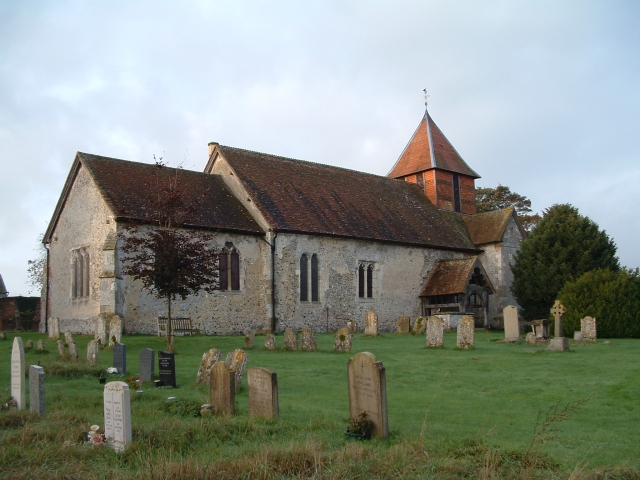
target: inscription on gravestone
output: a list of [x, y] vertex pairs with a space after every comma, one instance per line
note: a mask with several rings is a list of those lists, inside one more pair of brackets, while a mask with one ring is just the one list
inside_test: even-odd
[[155, 350], [149, 348], [145, 348], [140, 351], [139, 366], [139, 379], [143, 382], [152, 382], [154, 379]]
[[444, 323], [442, 319], [438, 316], [431, 316], [427, 318], [426, 335], [426, 339], [427, 347], [440, 347], [444, 346]]
[[25, 364], [23, 343], [21, 337], [15, 337], [12, 347], [11, 362], [11, 395], [16, 402], [18, 411], [26, 408], [25, 389]]
[[126, 346], [120, 343], [116, 343], [113, 347], [113, 366], [117, 369], [119, 374], [126, 374]]
[[383, 439], [388, 437], [387, 405], [386, 394], [386, 377], [384, 365], [377, 360], [373, 353], [363, 352], [350, 359], [347, 366], [350, 413], [351, 418], [357, 418], [364, 412], [373, 425], [372, 436]]
[[164, 351], [160, 351], [158, 356], [159, 360], [159, 371], [160, 379], [164, 386], [171, 386], [175, 388], [177, 387], [176, 381], [175, 362], [175, 354], [170, 352]]
[[366, 315], [365, 323], [365, 327], [364, 336], [377, 336], [378, 332], [378, 317], [375, 311], [371, 310]]
[[249, 400], [250, 417], [278, 418], [279, 414], [277, 374], [274, 372], [265, 368], [253, 368], [248, 370]]
[[105, 385], [103, 397], [104, 399], [104, 412], [105, 434], [107, 444], [117, 452], [123, 452], [131, 442], [132, 438], [131, 424], [130, 401], [130, 394], [128, 385], [124, 382], [114, 381], [116, 382], [110, 382]]
[[38, 414], [43, 417], [45, 413], [45, 398], [44, 375], [44, 370], [41, 366], [31, 365], [29, 371], [30, 408], [30, 411]]

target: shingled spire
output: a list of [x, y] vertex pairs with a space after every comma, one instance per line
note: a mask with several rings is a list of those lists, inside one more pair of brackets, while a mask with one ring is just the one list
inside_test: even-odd
[[468, 166], [432, 119], [425, 107], [425, 113], [418, 127], [396, 163], [387, 176], [416, 184], [439, 209], [452, 211], [468, 214], [475, 214], [475, 189], [474, 180], [481, 177]]

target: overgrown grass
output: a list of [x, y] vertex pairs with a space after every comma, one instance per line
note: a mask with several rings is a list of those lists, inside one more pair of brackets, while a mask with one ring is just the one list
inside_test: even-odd
[[[39, 363], [45, 368], [47, 415], [42, 418], [23, 412], [0, 412], [0, 478], [396, 478], [640, 478], [640, 357], [640, 340], [612, 340], [610, 344], [575, 346], [570, 353], [553, 353], [523, 344], [498, 344], [499, 333], [476, 332], [476, 348], [470, 351], [455, 349], [455, 333], [445, 334], [445, 348], [427, 351], [423, 337], [387, 334], [373, 339], [357, 334], [351, 354], [332, 353], [333, 335], [318, 335], [318, 352], [265, 351], [261, 347], [264, 337], [256, 337], [257, 348], [248, 352], [248, 367], [264, 366], [278, 373], [281, 418], [277, 421], [249, 420], [246, 381], [237, 396], [237, 416], [230, 418], [196, 416], [199, 405], [208, 402], [208, 386], [194, 384], [201, 354], [213, 346], [226, 352], [243, 346], [243, 337], [185, 337], [176, 339], [178, 389], [145, 387], [142, 395], [132, 392], [133, 446], [121, 456], [102, 448], [93, 448], [82, 444], [82, 433], [93, 424], [103, 424], [102, 386], [98, 381], [99, 372], [111, 365], [112, 353], [100, 350], [98, 366], [88, 368], [84, 362], [59, 362], [55, 343], [45, 339], [49, 354], [25, 353], [27, 365]], [[354, 352], [371, 351], [386, 365], [390, 439], [355, 442], [342, 435], [348, 411], [346, 364]], [[138, 352], [143, 348], [164, 349], [166, 339], [148, 336], [126, 336], [128, 373], [108, 380], [134, 378], [138, 371]], [[9, 396], [11, 344], [14, 334], [0, 344], [0, 391], [4, 399]], [[90, 338], [75, 336], [82, 359]], [[45, 338], [28, 332], [22, 340]], [[168, 396], [177, 396], [178, 402], [166, 403]], [[590, 399], [568, 411], [565, 407]]]

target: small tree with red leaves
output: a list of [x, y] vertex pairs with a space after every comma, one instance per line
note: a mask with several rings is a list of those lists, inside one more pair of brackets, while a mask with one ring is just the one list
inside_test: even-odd
[[212, 245], [213, 235], [197, 230], [179, 229], [195, 211], [195, 207], [201, 199], [189, 195], [180, 182], [180, 168], [173, 170], [166, 167], [161, 158], [155, 162], [157, 167], [156, 175], [148, 181], [153, 183], [154, 193], [146, 199], [145, 209], [150, 212], [150, 218], [140, 223], [127, 226], [120, 233], [123, 243], [122, 250], [124, 254], [123, 273], [141, 281], [145, 287], [167, 301], [167, 351], [174, 351], [174, 339], [171, 316], [172, 302], [179, 297], [184, 300], [190, 295], [196, 294], [201, 291], [211, 292], [219, 286], [218, 252]]

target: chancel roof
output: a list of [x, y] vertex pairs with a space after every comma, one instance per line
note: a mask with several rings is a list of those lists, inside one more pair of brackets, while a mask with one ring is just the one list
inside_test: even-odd
[[[476, 214], [472, 216], [463, 216], [465, 222], [470, 236], [473, 242], [477, 246], [492, 243], [496, 243], [501, 242], [507, 227], [511, 218], [515, 217], [513, 208], [505, 208], [507, 209], [498, 210], [484, 213]], [[516, 221], [520, 229], [519, 223]]]
[[465, 292], [467, 286], [475, 273], [473, 272], [477, 267], [491, 292], [495, 291], [480, 261], [476, 255], [462, 258], [438, 260], [419, 296], [424, 297], [455, 294], [459, 294]]
[[475, 178], [480, 178], [478, 174], [469, 167], [428, 114], [426, 111], [424, 116], [413, 136], [407, 145], [394, 166], [387, 176], [393, 178], [398, 178], [435, 168], [465, 175]]
[[281, 231], [345, 237], [469, 251], [477, 251], [464, 229], [452, 228], [448, 219], [414, 186], [406, 182], [331, 166], [297, 160], [225, 146], [216, 145], [212, 158], [219, 154], [224, 158], [243, 184], [251, 198], [272, 228]]

